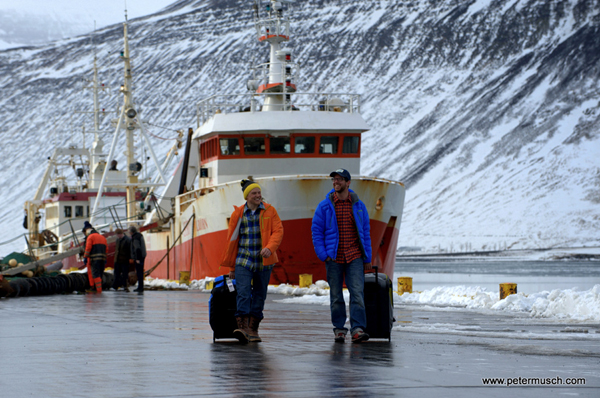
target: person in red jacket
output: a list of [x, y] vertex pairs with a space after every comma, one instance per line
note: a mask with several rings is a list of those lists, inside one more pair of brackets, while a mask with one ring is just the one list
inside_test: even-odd
[[107, 241], [105, 237], [100, 234], [90, 225], [88, 228], [84, 229], [84, 233], [86, 236], [86, 246], [84, 256], [87, 259], [88, 275], [91, 275], [90, 279], [93, 283], [92, 288], [95, 288], [96, 292], [101, 293], [102, 291], [102, 277], [105, 268], [107, 257]]
[[241, 342], [258, 342], [262, 341], [258, 333], [259, 324], [263, 318], [263, 311], [270, 277], [273, 267], [278, 261], [276, 251], [281, 243], [283, 236], [283, 226], [275, 208], [262, 200], [261, 187], [255, 182], [251, 180], [241, 180], [242, 190], [246, 204], [235, 208], [230, 219], [227, 237], [228, 244], [221, 263], [222, 267], [230, 267], [230, 279], [236, 279], [237, 301], [237, 310], [235, 315], [238, 328], [234, 332], [234, 336]]

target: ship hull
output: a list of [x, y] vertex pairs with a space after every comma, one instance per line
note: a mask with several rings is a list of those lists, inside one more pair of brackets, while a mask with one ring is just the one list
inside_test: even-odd
[[[190, 272], [191, 279], [202, 279], [226, 274], [230, 270], [219, 266], [226, 246], [227, 225], [234, 205], [238, 206], [244, 203], [239, 183], [230, 183], [191, 192], [176, 198], [176, 217], [169, 231], [149, 231], [145, 233], [147, 249], [146, 269], [151, 271], [150, 276], [163, 279], [178, 279], [181, 271]], [[326, 280], [325, 264], [317, 258], [313, 248], [311, 230], [312, 217], [318, 204], [332, 188], [329, 178], [296, 176], [257, 179], [268, 202], [274, 205], [282, 221], [284, 229], [284, 238], [277, 252], [279, 262], [274, 266], [270, 284], [289, 283], [298, 285], [300, 274], [311, 274], [313, 281]], [[370, 218], [373, 264], [379, 267], [380, 271], [392, 277], [404, 201], [404, 187], [400, 183], [378, 179], [362, 178], [353, 182], [351, 187], [366, 205]]]

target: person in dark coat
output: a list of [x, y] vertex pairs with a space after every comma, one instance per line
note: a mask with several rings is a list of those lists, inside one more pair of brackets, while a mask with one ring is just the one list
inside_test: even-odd
[[[84, 236], [83, 244], [81, 248], [80, 247], [80, 252], [79, 254], [82, 259], [83, 257], [83, 262], [86, 267], [88, 266], [88, 259], [85, 255], [85, 250], [87, 242], [87, 237], [86, 230], [91, 229], [93, 229], [92, 225], [88, 222], [90, 221], [85, 221], [82, 230], [82, 232]], [[89, 283], [92, 288], [94, 284], [94, 283], [91, 271], [91, 267], [88, 267], [88, 273]]]
[[133, 291], [140, 292], [144, 292], [144, 263], [146, 255], [146, 249], [143, 235], [139, 232], [135, 226], [130, 226], [129, 230], [131, 237], [131, 257], [135, 265], [136, 272], [138, 281], [138, 288]]
[[113, 288], [117, 291], [121, 286], [127, 292], [129, 292], [128, 285], [128, 275], [131, 257], [131, 239], [126, 235], [122, 229], [116, 229], [115, 232], [117, 236], [114, 259], [114, 268], [115, 278]]

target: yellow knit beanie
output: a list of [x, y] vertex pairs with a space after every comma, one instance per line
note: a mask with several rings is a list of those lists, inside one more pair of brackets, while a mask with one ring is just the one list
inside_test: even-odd
[[244, 199], [246, 200], [249, 194], [253, 189], [257, 188], [261, 188], [260, 185], [255, 182], [251, 180], [242, 180], [241, 183]]

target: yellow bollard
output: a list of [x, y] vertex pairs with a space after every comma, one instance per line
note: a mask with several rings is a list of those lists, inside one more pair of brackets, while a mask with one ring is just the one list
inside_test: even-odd
[[401, 295], [404, 293], [412, 293], [412, 277], [399, 277], [398, 280], [398, 294]]
[[502, 283], [499, 285], [500, 295], [500, 300], [501, 300], [512, 294], [517, 294], [517, 284], [515, 283]]
[[214, 281], [210, 280], [211, 281], [206, 281], [205, 284], [205, 290], [212, 290], [214, 286]]
[[190, 271], [180, 271], [179, 274], [179, 284], [184, 284], [189, 285], [190, 279]]
[[312, 284], [312, 275], [310, 274], [300, 274], [299, 277], [299, 287], [303, 288], [306, 287], [310, 287]]

